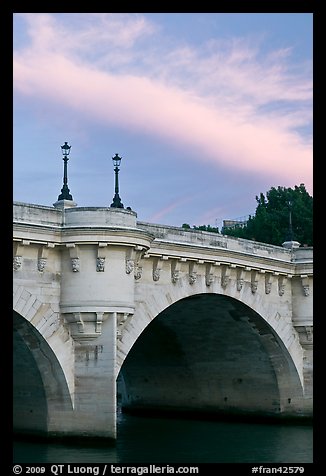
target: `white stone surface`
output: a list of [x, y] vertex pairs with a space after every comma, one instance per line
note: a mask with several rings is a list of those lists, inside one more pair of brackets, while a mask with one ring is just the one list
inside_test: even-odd
[[[55, 399], [49, 409], [47, 432], [57, 434], [116, 437], [116, 378], [130, 350], [149, 324], [159, 315], [175, 303], [190, 296], [215, 294], [228, 297], [254, 311], [277, 338], [284, 354], [294, 369], [290, 384], [279, 369], [276, 373], [280, 396], [286, 410], [286, 396], [290, 386], [295, 389], [295, 410], [308, 414], [312, 411], [313, 258], [311, 248], [290, 249], [204, 232], [138, 222], [136, 213], [130, 210], [92, 207], [55, 208], [19, 203], [14, 203], [14, 257], [20, 257], [20, 263], [13, 271], [14, 291], [13, 304], [14, 310], [44, 341], [42, 352], [51, 354], [61, 372], [68, 390], [61, 405]], [[38, 265], [40, 257], [45, 260], [41, 272]], [[274, 352], [267, 344], [266, 352]], [[41, 367], [45, 373], [45, 360]], [[28, 339], [25, 330], [22, 338]]]

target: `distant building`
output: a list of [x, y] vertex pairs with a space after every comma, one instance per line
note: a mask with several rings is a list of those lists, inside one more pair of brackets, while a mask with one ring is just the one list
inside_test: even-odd
[[248, 215], [246, 216], [240, 217], [235, 219], [231, 219], [223, 220], [223, 230], [228, 229], [243, 228], [247, 223], [249, 219], [250, 215]]

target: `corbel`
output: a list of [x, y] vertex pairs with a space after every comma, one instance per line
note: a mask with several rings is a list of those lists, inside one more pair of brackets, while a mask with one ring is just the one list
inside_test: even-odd
[[270, 294], [272, 286], [272, 274], [268, 272], [266, 273], [265, 274], [265, 294]]
[[313, 326], [305, 326], [305, 330], [307, 339], [307, 342], [312, 343], [313, 341]]
[[214, 275], [212, 271], [212, 263], [206, 263], [205, 272], [205, 282], [208, 287], [214, 282]]
[[230, 277], [230, 269], [229, 264], [222, 264], [221, 267], [221, 284], [222, 288], [226, 288], [229, 283]]
[[242, 268], [237, 267], [236, 274], [236, 282], [237, 290], [240, 291], [242, 290], [244, 283], [244, 269]]
[[49, 247], [45, 245], [41, 245], [38, 250], [37, 267], [38, 271], [43, 272], [46, 266], [47, 261], [49, 253]]
[[140, 278], [136, 278], [136, 273], [138, 276], [140, 265], [139, 267], [139, 262], [140, 260], [143, 256], [146, 250], [141, 246], [137, 245], [133, 247], [129, 247], [126, 251], [126, 259], [125, 268], [126, 274], [131, 274], [134, 270], [135, 272], [135, 278], [138, 279]]
[[74, 272], [79, 272], [80, 268], [79, 249], [79, 247], [73, 243], [67, 243], [66, 246], [67, 250], [68, 249], [71, 262], [72, 270]]
[[23, 246], [29, 245], [30, 244], [29, 240], [28, 243], [26, 240], [22, 240], [22, 242], [14, 242], [13, 249], [13, 270], [16, 271], [22, 268], [23, 258]]
[[96, 312], [95, 330], [95, 333], [101, 334], [102, 330], [103, 317], [104, 313], [105, 312]]
[[79, 333], [84, 333], [85, 331], [85, 327], [84, 322], [83, 320], [80, 312], [76, 312], [74, 313], [73, 314], [74, 318], [74, 322], [77, 324], [78, 332]]
[[18, 255], [15, 255], [13, 258], [13, 269], [14, 271], [18, 271], [22, 266], [22, 256]]
[[180, 279], [181, 264], [181, 260], [179, 259], [172, 259], [171, 262], [171, 279], [174, 284]]
[[160, 274], [162, 269], [162, 263], [160, 258], [158, 257], [154, 257], [153, 260], [153, 267], [152, 272], [153, 280], [157, 282], [160, 278]]
[[278, 294], [281, 296], [283, 296], [285, 291], [285, 276], [283, 275], [278, 275]]
[[96, 267], [96, 271], [99, 272], [104, 272], [105, 268], [106, 252], [108, 244], [107, 242], [100, 242], [99, 241], [97, 250]]
[[189, 264], [189, 284], [191, 284], [191, 285], [195, 283], [197, 279], [197, 271], [198, 267], [196, 262], [194, 261], [190, 261]]
[[255, 270], [251, 270], [251, 291], [253, 294], [256, 293], [258, 286], [257, 271]]
[[114, 313], [115, 315], [114, 317], [116, 318], [117, 328], [116, 332], [117, 334], [117, 338], [121, 339], [122, 335], [122, 331], [125, 324], [129, 316], [129, 313]]
[[308, 275], [300, 275], [303, 291], [303, 292], [305, 296], [309, 296], [310, 292], [309, 279]]
[[295, 327], [299, 335], [299, 339], [302, 346], [307, 349], [311, 348], [313, 344], [313, 326], [305, 325], [307, 326], [297, 326]]
[[141, 278], [143, 269], [142, 266], [139, 266], [138, 261], [136, 265], [135, 264], [134, 273], [134, 277], [137, 281], [138, 280]]

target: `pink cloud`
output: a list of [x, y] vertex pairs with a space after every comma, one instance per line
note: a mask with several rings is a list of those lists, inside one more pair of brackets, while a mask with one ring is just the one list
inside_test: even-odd
[[170, 213], [171, 211], [192, 200], [192, 197], [184, 197], [182, 198], [177, 200], [171, 203], [162, 209], [161, 209], [153, 214], [149, 219], [150, 222], [159, 222], [162, 218], [163, 217]]
[[[102, 123], [113, 124], [170, 141], [181, 146], [200, 161], [206, 161], [231, 168], [240, 174], [244, 171], [259, 174], [269, 174], [297, 184], [304, 182], [308, 191], [312, 191], [312, 144], [296, 133], [292, 127], [298, 121], [297, 112], [285, 117], [274, 113], [267, 116], [259, 113], [248, 99], [244, 99], [238, 91], [245, 91], [258, 103], [265, 102], [267, 97], [278, 98], [282, 89], [282, 68], [271, 65], [274, 75], [264, 83], [262, 76], [256, 83], [262, 70], [251, 64], [241, 70], [244, 52], [234, 52], [219, 73], [224, 82], [230, 77], [230, 88], [225, 103], [220, 95], [212, 101], [195, 88], [178, 87], [140, 72], [112, 73], [67, 54], [62, 39], [56, 44], [54, 26], [47, 16], [39, 16], [38, 23], [39, 38], [34, 31], [35, 46], [14, 54], [14, 86], [17, 93], [59, 104]], [[300, 81], [287, 93], [282, 93], [286, 99], [306, 101], [309, 96], [309, 84]], [[121, 41], [128, 46], [141, 36], [141, 31], [149, 31], [148, 27], [138, 19], [138, 25], [127, 39], [127, 32]], [[95, 31], [85, 37], [95, 42]], [[69, 45], [77, 45], [73, 37]], [[189, 50], [187, 58], [193, 56]], [[247, 57], [251, 58], [250, 53], [246, 52]], [[290, 79], [285, 75], [285, 82]]]

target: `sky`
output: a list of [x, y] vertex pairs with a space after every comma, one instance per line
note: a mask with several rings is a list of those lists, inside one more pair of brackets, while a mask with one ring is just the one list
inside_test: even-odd
[[218, 226], [220, 230], [225, 219], [240, 219], [254, 214], [257, 206], [256, 197], [274, 187], [292, 187], [303, 183], [309, 194], [313, 196], [313, 139], [312, 135], [313, 57], [313, 13], [13, 13], [13, 197], [15, 201], [52, 206], [61, 192], [63, 181], [63, 164], [61, 146], [67, 141], [71, 148], [68, 164], [68, 185], [74, 201], [81, 207], [109, 207], [114, 197], [114, 172], [112, 158], [117, 152], [122, 159], [119, 175], [120, 195], [123, 205], [135, 211], [139, 221], [176, 226], [184, 224]]

